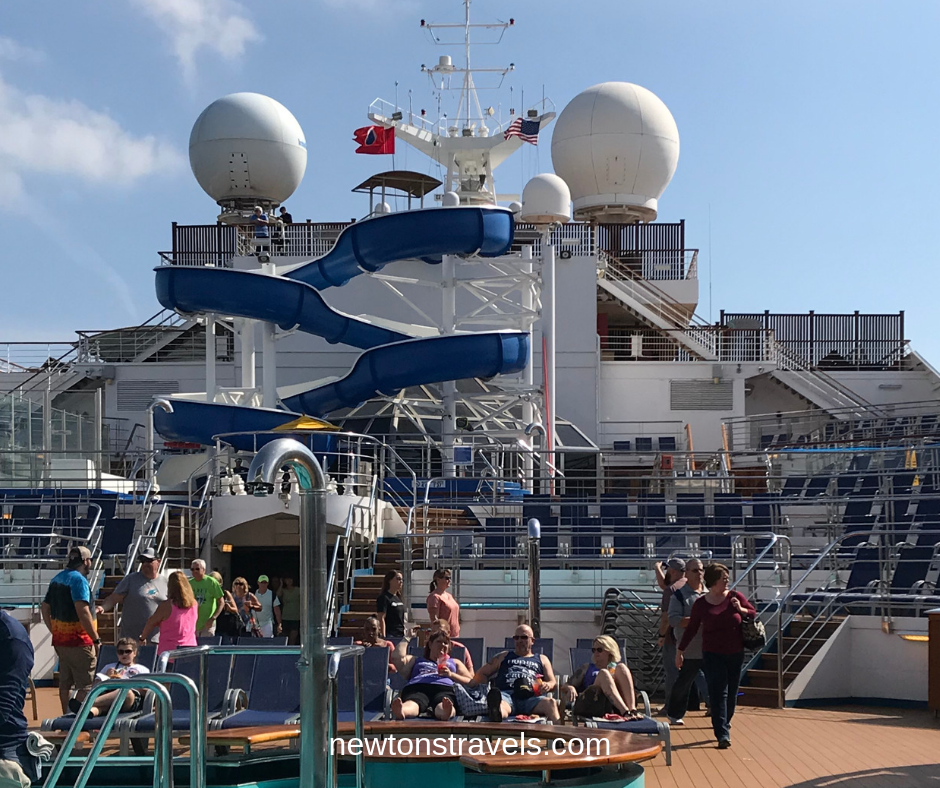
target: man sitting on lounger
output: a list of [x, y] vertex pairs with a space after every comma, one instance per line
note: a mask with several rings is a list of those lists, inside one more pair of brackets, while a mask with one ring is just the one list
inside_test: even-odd
[[532, 649], [535, 639], [533, 631], [528, 625], [521, 625], [514, 632], [514, 650], [501, 652], [478, 671], [474, 678], [478, 685], [493, 679], [493, 685], [487, 695], [488, 713], [491, 721], [500, 722], [510, 715], [541, 715], [551, 721], [560, 719], [556, 700], [545, 696], [556, 687], [556, 680], [551, 663], [546, 656], [533, 654]]

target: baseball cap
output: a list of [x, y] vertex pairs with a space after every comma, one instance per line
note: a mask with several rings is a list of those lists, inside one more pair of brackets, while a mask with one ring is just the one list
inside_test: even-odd
[[267, 575], [263, 574], [258, 577], [258, 583], [265, 582], [269, 582], [269, 578]]
[[139, 557], [141, 561], [154, 561], [157, 557], [153, 549], [151, 548], [146, 548], [139, 553]]
[[686, 566], [685, 561], [679, 558], [672, 558], [667, 562], [667, 566], [670, 568], [680, 572], [685, 572]]
[[76, 546], [71, 548], [68, 554], [68, 561], [69, 565], [81, 563], [92, 557], [89, 548], [82, 546]]

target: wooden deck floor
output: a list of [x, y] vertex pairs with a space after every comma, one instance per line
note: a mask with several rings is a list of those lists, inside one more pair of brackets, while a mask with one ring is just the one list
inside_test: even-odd
[[940, 723], [925, 711], [856, 707], [821, 710], [739, 708], [734, 717], [731, 750], [717, 751], [709, 720], [696, 712], [686, 717], [686, 726], [673, 728], [673, 766], [667, 768], [661, 756], [645, 766], [647, 788], [885, 788], [940, 788]]
[[[667, 767], [662, 755], [645, 765], [647, 788], [940, 788], [940, 722], [926, 711], [857, 707], [820, 710], [795, 709], [777, 710], [744, 707], [736, 712], [732, 732], [733, 746], [729, 750], [717, 751], [708, 719], [698, 713], [689, 713], [684, 727], [673, 727], [673, 766]], [[40, 719], [58, 714], [56, 690], [39, 689]], [[32, 720], [29, 705], [26, 712], [32, 728], [40, 724]]]

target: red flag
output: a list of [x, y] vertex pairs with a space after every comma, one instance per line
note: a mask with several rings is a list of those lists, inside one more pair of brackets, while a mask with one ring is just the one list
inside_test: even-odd
[[354, 141], [360, 145], [354, 153], [361, 154], [394, 154], [395, 148], [394, 128], [387, 128], [379, 126], [367, 126], [354, 131]]

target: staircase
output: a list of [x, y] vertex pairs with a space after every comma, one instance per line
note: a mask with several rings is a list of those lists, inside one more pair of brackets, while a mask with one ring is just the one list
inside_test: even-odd
[[694, 314], [690, 314], [673, 299], [651, 283], [639, 277], [627, 267], [620, 264], [612, 257], [602, 255], [605, 265], [599, 273], [598, 286], [614, 298], [631, 313], [650, 325], [660, 330], [695, 357], [702, 360], [718, 360], [716, 345], [717, 334], [712, 326], [702, 321]]
[[190, 566], [192, 561], [200, 556], [199, 544], [200, 520], [201, 510], [185, 510], [171, 507], [166, 514], [166, 542], [167, 548], [166, 561], [169, 566]]
[[853, 392], [828, 375], [807, 365], [794, 354], [779, 344], [776, 344], [777, 368], [771, 373], [774, 379], [814, 405], [828, 411], [835, 411], [834, 416], [839, 419], [870, 418], [874, 415], [885, 415], [881, 409]]
[[340, 621], [337, 634], [341, 636], [358, 636], [365, 620], [376, 612], [375, 602], [381, 591], [385, 573], [390, 570], [402, 571], [400, 557], [401, 543], [392, 541], [378, 542], [371, 575], [361, 574], [355, 576], [348, 609], [340, 613]]
[[[115, 610], [110, 612], [98, 614], [96, 618], [96, 623], [99, 636], [103, 642], [108, 644], [116, 642], [117, 638], [117, 614]], [[109, 575], [105, 576], [103, 584], [99, 591], [96, 603], [99, 603], [108, 597], [116, 588], [123, 578], [123, 575]]]
[[[791, 622], [786, 629], [787, 634], [782, 638], [786, 670], [783, 675], [785, 701], [786, 690], [842, 623], [843, 618], [833, 618], [822, 625], [810, 617], [799, 617]], [[748, 670], [741, 687], [738, 703], [742, 705], [774, 708], [778, 707], [777, 670], [779, 656], [777, 652], [766, 652], [761, 655], [756, 667]], [[809, 626], [813, 628], [811, 637], [805, 636]]]

